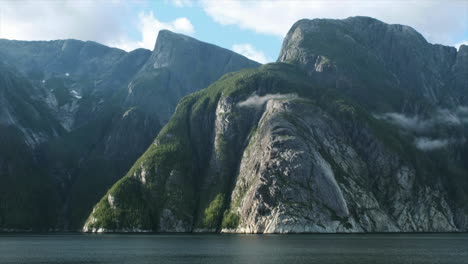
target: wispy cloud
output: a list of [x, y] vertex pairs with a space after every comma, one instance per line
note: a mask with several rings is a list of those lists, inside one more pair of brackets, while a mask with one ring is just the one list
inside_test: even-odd
[[398, 126], [406, 130], [417, 132], [424, 132], [438, 125], [453, 126], [459, 126], [463, 124], [468, 123], [468, 107], [462, 106], [455, 110], [441, 109], [437, 110], [433, 116], [429, 118], [424, 118], [420, 116], [409, 116], [401, 113], [397, 113], [393, 112], [380, 114], [373, 114], [378, 119], [385, 120]]
[[426, 130], [430, 122], [427, 120], [421, 119], [420, 117], [416, 116], [407, 116], [403, 114], [399, 113], [391, 112], [390, 113], [386, 113], [377, 115], [375, 115], [376, 118], [388, 121], [401, 127], [408, 130], [419, 131]]
[[[461, 106], [453, 110], [443, 109], [439, 109], [429, 118], [423, 118], [419, 116], [409, 116], [399, 113], [391, 113], [375, 114], [374, 117], [394, 124], [402, 129], [413, 133], [413, 135], [421, 135], [435, 132], [434, 128], [439, 126], [448, 127], [458, 127], [468, 123], [468, 107], [464, 106]], [[440, 149], [448, 146], [452, 144], [458, 144], [461, 142], [465, 142], [465, 138], [441, 138], [437, 137], [433, 138], [416, 136], [414, 140], [414, 145], [419, 149], [425, 151], [430, 151]]]
[[238, 103], [238, 106], [243, 107], [260, 107], [268, 101], [274, 99], [278, 100], [279, 99], [293, 99], [298, 98], [297, 94], [268, 94], [261, 96], [256, 95], [258, 94], [253, 94], [248, 98], [244, 101]]
[[452, 143], [452, 140], [446, 139], [434, 139], [423, 137], [421, 138], [416, 138], [414, 142], [415, 146], [419, 149], [425, 151], [429, 151], [438, 149], [443, 148]]
[[248, 58], [255, 61], [259, 62], [263, 64], [269, 62], [273, 61], [267, 57], [263, 52], [256, 49], [250, 44], [246, 43], [247, 44], [235, 44], [232, 46], [232, 50], [238, 53], [243, 55]]
[[[194, 3], [190, 0], [169, 0], [173, 5], [177, 6], [178, 7], [191, 7], [193, 4]], [[165, 0], [167, 1], [169, 1], [167, 0]]]

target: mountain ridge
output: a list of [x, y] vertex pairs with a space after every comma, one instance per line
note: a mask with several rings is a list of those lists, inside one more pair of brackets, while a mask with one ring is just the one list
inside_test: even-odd
[[[34, 150], [28, 150], [47, 179], [47, 184], [53, 189], [48, 193], [56, 202], [50, 204], [50, 210], [55, 210], [56, 216], [30, 227], [45, 230], [75, 230], [80, 227], [92, 206], [109, 186], [121, 177], [124, 173], [151, 142], [173, 112], [180, 97], [189, 93], [200, 89], [212, 82], [228, 71], [249, 67], [257, 67], [259, 64], [225, 49], [190, 38], [190, 44], [185, 46], [177, 44], [185, 39], [180, 35], [168, 31], [162, 33], [158, 41], [159, 45], [179, 46], [179, 50], [169, 56], [178, 63], [201, 60], [200, 55], [215, 54], [210, 61], [205, 60], [207, 71], [192, 75], [188, 71], [193, 69], [186, 67], [174, 67], [173, 61], [157, 69], [149, 66], [156, 55], [165, 51], [138, 49], [130, 52], [108, 47], [99, 43], [68, 40], [29, 42], [0, 40], [0, 56], [12, 67], [16, 67], [18, 71], [30, 85], [30, 90], [35, 92], [33, 100], [43, 106], [48, 115], [64, 129], [62, 133], [43, 141]], [[0, 228], [19, 228], [26, 219], [16, 222], [0, 218]], [[196, 44], [203, 50], [204, 54], [191, 54], [184, 51]], [[0, 163], [5, 162], [7, 167], [18, 165], [7, 156], [0, 156]], [[218, 62], [223, 56], [236, 57], [238, 61], [234, 61], [229, 65], [224, 61]], [[209, 69], [207, 64], [218, 65], [227, 65], [215, 71]], [[5, 196], [5, 202], [9, 203], [13, 199], [0, 193], [0, 199]], [[177, 76], [186, 76], [185, 83], [178, 80]], [[2, 206], [0, 214], [7, 213]], [[43, 114], [43, 122], [48, 123]], [[6, 179], [3, 175], [0, 181]]]
[[[118, 181], [96, 205], [83, 228], [84, 232], [226, 232], [230, 233], [387, 232], [461, 232], [468, 230], [467, 196], [464, 191], [468, 186], [468, 171], [463, 161], [468, 147], [465, 139], [467, 134], [462, 93], [466, 91], [463, 61], [452, 71], [457, 56], [464, 57], [453, 48], [429, 44], [418, 33], [406, 26], [386, 24], [374, 19], [358, 17], [341, 20], [301, 20], [294, 25], [285, 38], [278, 63], [264, 65], [260, 68], [227, 74], [207, 88], [182, 99], [170, 121], [161, 131], [153, 143], [123, 178]], [[411, 54], [418, 45], [423, 45], [417, 53]], [[361, 32], [360, 26], [372, 29]], [[377, 31], [383, 38], [373, 36]]]
[[[430, 44], [418, 33], [410, 27], [398, 25], [390, 25], [372, 18], [364, 17], [353, 17], [342, 20], [316, 19], [312, 20], [305, 19], [296, 22], [286, 36], [278, 61], [295, 61], [304, 67], [309, 69], [309, 73], [330, 82], [337, 78], [336, 86], [357, 99], [360, 95], [364, 100], [371, 101], [366, 94], [372, 94], [372, 91], [361, 91], [359, 86], [363, 86], [367, 83], [377, 87], [376, 83], [391, 87], [381, 88], [381, 93], [385, 95], [379, 101], [390, 101], [391, 105], [385, 106], [395, 111], [402, 111], [416, 113], [428, 106], [420, 105], [412, 106], [408, 100], [416, 101], [418, 96], [424, 96], [430, 104], [435, 105], [466, 104], [466, 102], [458, 102], [458, 94], [453, 94], [453, 91], [447, 91], [451, 85], [446, 83], [452, 79], [453, 72], [445, 71], [454, 65], [458, 53], [455, 48], [436, 44]], [[401, 89], [400, 93], [406, 95], [391, 102], [392, 97], [387, 90]], [[366, 76], [363, 72], [356, 74], [364, 68], [374, 70]], [[379, 80], [374, 80], [374, 76], [378, 76]], [[328, 47], [326, 43], [334, 43]], [[444, 92], [451, 92], [447, 96]], [[315, 27], [321, 30], [314, 31]], [[302, 57], [301, 53], [307, 54]]]

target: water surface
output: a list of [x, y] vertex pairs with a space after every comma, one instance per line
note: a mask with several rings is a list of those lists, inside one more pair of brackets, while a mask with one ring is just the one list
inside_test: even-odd
[[18, 235], [0, 234], [0, 264], [13, 263], [130, 263], [134, 264], [145, 263], [202, 263], [206, 264], [219, 263], [225, 264], [234, 263], [302, 263], [354, 263], [358, 264], [377, 263], [413, 264], [442, 263], [459, 264], [468, 263], [468, 234], [372, 234], [346, 235], [340, 234], [276, 235], [179, 235], [109, 234], [103, 235], [69, 234], [35, 235], [27, 234]]

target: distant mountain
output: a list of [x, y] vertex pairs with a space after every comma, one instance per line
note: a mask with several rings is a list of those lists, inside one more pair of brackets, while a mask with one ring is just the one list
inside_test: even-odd
[[468, 230], [468, 143], [467, 66], [467, 47], [456, 48], [430, 44], [412, 28], [400, 25], [390, 25], [368, 17], [354, 17], [342, 20], [319, 19], [298, 21], [287, 34], [277, 63], [225, 75], [209, 87], [185, 97], [178, 105], [175, 113], [150, 146], [123, 178], [116, 183], [94, 208], [82, 230], [89, 232], [133, 231], [186, 232], [286, 233], [291, 232], [447, 232]]
[[[19, 93], [22, 85], [29, 90], [19, 98], [40, 106], [40, 113], [36, 113], [37, 123], [48, 128], [47, 133], [40, 130], [35, 133], [25, 135], [18, 142], [32, 142], [27, 149], [45, 176], [44, 184], [51, 187], [47, 193], [56, 203], [48, 205], [50, 217], [34, 226], [29, 222], [40, 222], [34, 218], [11, 221], [9, 207], [0, 207], [0, 214], [0, 228], [76, 230], [80, 228], [93, 206], [112, 184], [122, 176], [151, 143], [154, 138], [173, 113], [180, 98], [190, 93], [204, 88], [227, 72], [260, 65], [228, 50], [168, 31], [160, 31], [154, 52], [142, 49], [127, 52], [92, 42], [84, 42], [75, 40], [39, 41], [22, 41], [0, 40], [0, 59], [21, 76], [22, 84], [13, 83], [9, 89]], [[12, 111], [22, 111], [23, 105], [2, 104], [0, 115], [9, 129], [31, 131], [36, 124], [34, 120], [26, 120], [20, 124], [10, 122]], [[8, 168], [17, 167], [20, 162], [8, 152], [0, 162]], [[14, 204], [15, 199], [6, 192], [0, 192], [1, 203]], [[19, 189], [9, 186], [6, 177], [0, 177], [0, 185], [14, 192]], [[24, 209], [16, 208], [22, 214], [27, 214], [33, 204], [28, 204]], [[47, 204], [47, 200], [37, 197], [36, 202]], [[9, 177], [20, 177], [15, 173], [11, 172]], [[2, 67], [0, 74], [7, 73]], [[27, 169], [34, 169], [28, 165]]]
[[151, 52], [143, 49], [138, 49], [128, 53], [122, 50], [111, 48], [95, 42], [85, 42], [77, 40], [35, 41], [16, 41], [0, 39], [0, 59], [6, 63], [14, 67], [26, 77], [39, 92], [37, 100], [47, 103], [56, 117], [61, 123], [64, 128], [70, 131], [83, 125], [94, 119], [106, 100], [110, 99], [114, 93], [129, 82], [150, 56]]

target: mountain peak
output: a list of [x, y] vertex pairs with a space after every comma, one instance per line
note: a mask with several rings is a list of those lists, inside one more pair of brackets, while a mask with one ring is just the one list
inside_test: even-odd
[[[438, 104], [444, 92], [444, 83], [451, 78], [446, 70], [454, 65], [457, 55], [455, 48], [441, 45], [428, 43], [421, 34], [409, 26], [394, 24], [388, 24], [370, 17], [351, 17], [343, 20], [327, 19], [301, 20], [295, 23], [285, 38], [278, 61], [293, 63], [298, 65], [312, 75], [320, 79], [326, 79], [328, 84], [349, 92], [358, 90], [350, 89], [358, 83], [367, 83], [358, 87], [383, 87], [376, 84], [384, 82], [388, 87], [377, 93], [375, 88], [358, 91], [359, 95], [367, 95], [374, 94], [378, 97], [385, 92], [398, 90], [419, 95], [424, 97], [434, 104]], [[402, 98], [395, 100], [391, 107], [400, 111]], [[376, 102], [375, 98], [367, 98], [365, 102]], [[388, 102], [387, 95], [381, 101]], [[457, 96], [448, 96], [450, 101]], [[352, 96], [362, 97], [355, 94]]]
[[186, 35], [180, 33], [174, 32], [170, 30], [164, 29], [163, 29], [159, 31], [158, 36], [159, 37], [165, 37], [167, 36], [172, 37], [187, 38], [191, 38]]
[[466, 56], [468, 55], [468, 45], [463, 44], [459, 46], [458, 53], [461, 54], [462, 54]]
[[353, 17], [349, 17], [345, 19], [302, 19], [296, 22], [291, 28], [286, 37], [287, 38], [297, 30], [301, 30], [305, 32], [315, 32], [324, 33], [333, 31], [334, 32], [342, 34], [357, 35], [361, 35], [361, 37], [367, 37], [370, 35], [380, 35], [384, 34], [389, 35], [391, 34], [401, 38], [401, 37], [408, 38], [419, 43], [427, 43], [424, 37], [418, 32], [410, 26], [397, 24], [388, 24], [375, 18], [364, 16], [355, 16]]
[[[257, 67], [259, 64], [244, 57], [230, 50], [198, 40], [189, 36], [167, 30], [159, 31], [151, 59], [148, 61], [148, 65], [152, 65], [153, 68], [174, 67], [189, 67], [193, 68], [194, 65], [206, 64], [211, 67], [213, 65], [208, 65], [207, 62], [202, 62], [202, 60], [225, 61], [229, 67], [230, 61], [235, 64], [241, 61], [250, 61], [251, 67]], [[219, 71], [223, 71], [223, 69], [219, 69]]]
[[198, 40], [183, 34], [173, 32], [169, 30], [163, 30], [159, 31], [154, 48], [153, 52], [159, 52], [168, 46], [174, 45], [175, 42], [184, 42], [188, 43], [199, 42]]

